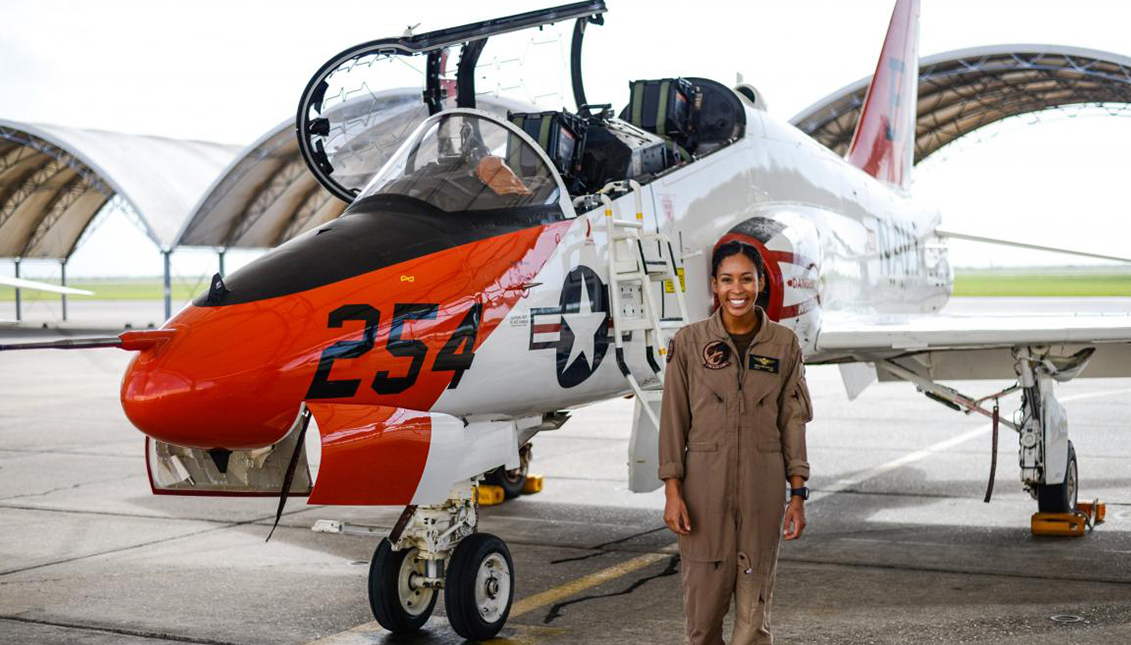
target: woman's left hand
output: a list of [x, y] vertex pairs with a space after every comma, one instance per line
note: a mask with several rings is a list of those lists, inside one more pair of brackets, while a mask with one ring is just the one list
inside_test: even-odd
[[796, 496], [790, 499], [785, 515], [784, 520], [783, 536], [785, 540], [792, 540], [800, 538], [804, 530], [806, 523], [804, 509], [804, 500]]

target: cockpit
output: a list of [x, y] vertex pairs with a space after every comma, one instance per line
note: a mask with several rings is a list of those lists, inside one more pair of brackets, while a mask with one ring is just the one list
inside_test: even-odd
[[473, 216], [481, 212], [523, 214], [544, 220], [560, 218], [559, 200], [561, 193], [558, 180], [529, 143], [487, 116], [463, 112], [445, 112], [427, 121], [414, 138], [401, 147], [358, 196], [355, 210], [365, 210], [369, 205], [384, 204], [392, 200], [408, 204], [417, 203], [421, 209]]
[[[310, 81], [300, 103], [297, 126], [300, 149], [311, 171], [332, 194], [352, 204], [351, 211], [384, 199], [412, 200], [445, 212], [510, 209], [547, 209], [565, 194], [584, 211], [596, 200], [584, 200], [613, 184], [634, 180], [641, 185], [739, 140], [745, 132], [746, 110], [736, 91], [709, 79], [689, 77], [630, 81], [630, 102], [618, 112], [611, 104], [591, 104], [586, 99], [581, 70], [581, 52], [586, 26], [603, 24], [604, 0], [591, 0], [433, 32], [372, 41], [347, 50], [328, 61]], [[487, 91], [482, 69], [500, 67], [496, 54], [491, 65], [477, 66], [484, 49], [526, 30], [535, 30], [544, 41], [543, 28], [573, 22], [569, 69], [576, 111], [545, 109]], [[415, 95], [415, 108], [388, 110], [378, 107], [390, 100], [378, 90], [374, 70], [382, 60], [398, 61], [397, 70], [423, 58], [423, 88], [390, 91], [410, 103]], [[492, 116], [455, 112], [445, 118], [433, 118], [456, 107], [488, 111]], [[520, 129], [538, 149], [493, 118]], [[493, 83], [493, 87], [523, 83]], [[453, 71], [448, 64], [459, 59]]]

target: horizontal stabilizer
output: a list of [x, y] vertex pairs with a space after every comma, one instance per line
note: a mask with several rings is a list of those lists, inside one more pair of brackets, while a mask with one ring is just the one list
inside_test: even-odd
[[1115, 256], [1059, 247], [1055, 247], [1028, 243], [965, 233], [940, 228], [935, 230], [936, 235], [943, 238], [958, 239], [997, 245], [1058, 253], [1090, 258], [1124, 262], [1131, 262], [1131, 256]]
[[96, 295], [91, 291], [78, 289], [46, 283], [39, 282], [5, 276], [0, 276], [0, 286], [8, 286], [13, 288], [49, 292], [68, 295]]

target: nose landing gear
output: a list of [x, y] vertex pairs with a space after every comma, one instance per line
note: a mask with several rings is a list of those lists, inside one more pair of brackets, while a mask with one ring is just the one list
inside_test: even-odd
[[474, 483], [467, 480], [455, 486], [444, 503], [434, 506], [408, 507], [391, 535], [378, 545], [371, 564], [368, 585], [370, 605], [377, 622], [393, 633], [404, 634], [418, 630], [430, 617], [442, 588], [448, 621], [456, 633], [469, 640], [487, 640], [498, 634], [508, 618], [514, 594], [514, 565], [507, 545], [495, 535], [475, 532], [478, 519]]

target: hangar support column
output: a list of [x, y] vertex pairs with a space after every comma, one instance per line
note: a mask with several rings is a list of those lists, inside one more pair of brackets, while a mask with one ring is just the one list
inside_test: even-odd
[[[67, 297], [66, 293], [61, 293], [61, 306], [62, 320], [67, 322]], [[65, 259], [60, 260], [61, 278], [61, 286], [66, 287], [67, 283], [66, 276], [66, 268], [67, 260]]]
[[[21, 321], [22, 317], [21, 306], [21, 291], [17, 286], [15, 289], [15, 319], [17, 323]], [[18, 279], [20, 278], [20, 259], [16, 258], [14, 261], [14, 277]]]
[[172, 299], [171, 286], [171, 250], [163, 250], [164, 276], [163, 280], [164, 290], [164, 314], [166, 322], [171, 316]]

